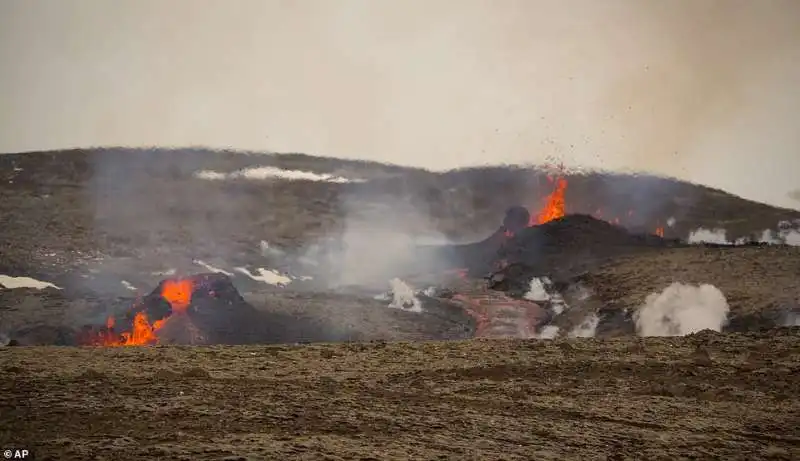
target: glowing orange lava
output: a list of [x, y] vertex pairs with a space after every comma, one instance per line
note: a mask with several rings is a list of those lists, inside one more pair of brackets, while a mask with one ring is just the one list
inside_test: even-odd
[[555, 182], [554, 190], [546, 198], [546, 204], [536, 217], [532, 216], [530, 225], [543, 224], [562, 217], [565, 215], [565, 194], [568, 184], [567, 180], [563, 177], [559, 177], [554, 180], [553, 178], [548, 176], [548, 178], [551, 182]]
[[181, 279], [179, 280], [171, 280], [165, 281], [162, 290], [162, 297], [172, 305], [173, 313], [178, 312], [185, 312], [191, 301], [191, 297], [193, 289], [193, 284], [191, 280], [187, 279]]
[[166, 280], [162, 287], [161, 296], [172, 306], [172, 313], [163, 319], [150, 322], [145, 312], [141, 311], [136, 313], [133, 320], [131, 332], [114, 333], [115, 319], [112, 315], [106, 320], [106, 330], [95, 333], [84, 339], [83, 343], [87, 345], [100, 346], [137, 346], [158, 344], [158, 338], [157, 333], [171, 316], [183, 314], [190, 304], [194, 286], [192, 280], [188, 279]]

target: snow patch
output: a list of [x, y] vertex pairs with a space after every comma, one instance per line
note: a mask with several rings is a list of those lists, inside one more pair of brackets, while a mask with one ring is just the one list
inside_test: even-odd
[[216, 273], [220, 273], [229, 276], [233, 276], [234, 274], [228, 271], [213, 266], [201, 260], [193, 260], [193, 263], [202, 267], [211, 272]]
[[251, 273], [247, 268], [241, 267], [236, 267], [234, 270], [243, 274], [256, 281], [259, 281], [268, 284], [280, 287], [284, 287], [290, 283], [291, 283], [292, 279], [273, 270], [269, 270], [262, 268], [258, 268], [257, 271], [258, 275]]
[[342, 183], [365, 182], [360, 179], [350, 179], [329, 174], [321, 174], [308, 171], [296, 170], [289, 170], [268, 166], [262, 167], [253, 167], [244, 169], [230, 173], [225, 173], [209, 170], [204, 170], [196, 172], [195, 177], [206, 180], [244, 179], [255, 180], [262, 180], [275, 178], [293, 181], [298, 180], [337, 183]]
[[7, 289], [24, 288], [32, 288], [41, 290], [47, 288], [61, 289], [61, 288], [51, 283], [42, 281], [28, 277], [13, 277], [5, 275], [0, 275], [0, 286]]
[[131, 291], [136, 291], [137, 289], [136, 287], [131, 284], [131, 283], [125, 280], [122, 280], [121, 283], [125, 288]]

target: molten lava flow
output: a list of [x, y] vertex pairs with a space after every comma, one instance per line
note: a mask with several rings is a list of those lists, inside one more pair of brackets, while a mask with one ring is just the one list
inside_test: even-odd
[[158, 344], [157, 333], [171, 316], [184, 314], [190, 304], [194, 285], [191, 279], [166, 280], [162, 286], [161, 295], [171, 305], [172, 313], [166, 318], [155, 321], [151, 324], [145, 312], [139, 311], [134, 317], [131, 331], [118, 334], [114, 333], [115, 319], [112, 315], [106, 322], [106, 330], [99, 332], [84, 340], [84, 344], [98, 346], [136, 346]]
[[169, 302], [174, 312], [185, 312], [191, 301], [191, 297], [193, 289], [193, 284], [191, 279], [181, 279], [179, 280], [171, 280], [165, 281], [162, 290], [162, 297]]
[[[545, 205], [536, 218], [535, 223], [532, 215], [530, 225], [543, 224], [555, 219], [562, 218], [565, 214], [565, 200], [564, 196], [568, 183], [566, 179], [560, 177], [555, 180], [555, 187], [552, 193], [547, 196]], [[552, 177], [548, 177], [552, 183], [553, 181]]]

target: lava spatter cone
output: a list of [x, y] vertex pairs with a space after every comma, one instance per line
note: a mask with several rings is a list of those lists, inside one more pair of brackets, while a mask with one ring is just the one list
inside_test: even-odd
[[256, 309], [248, 304], [237, 291], [227, 275], [214, 273], [206, 273], [188, 277], [163, 280], [153, 291], [134, 305], [129, 312], [120, 319], [109, 317], [105, 328], [85, 333], [79, 342], [86, 345], [107, 346], [127, 346], [165, 344], [208, 344], [250, 342], [254, 327], [263, 321]]

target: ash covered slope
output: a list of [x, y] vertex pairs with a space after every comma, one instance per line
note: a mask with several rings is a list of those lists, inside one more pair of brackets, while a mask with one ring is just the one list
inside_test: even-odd
[[696, 245], [666, 250], [660, 250], [616, 259], [575, 279], [591, 289], [593, 297], [600, 301], [606, 312], [633, 311], [645, 304], [649, 295], [660, 293], [674, 283], [697, 285], [711, 284], [723, 293], [731, 309], [729, 330], [748, 330], [789, 324], [787, 316], [800, 314], [800, 286], [797, 282], [800, 271], [800, 247], [777, 245], [762, 246], [750, 245], [731, 247], [712, 245]]
[[[15, 276], [31, 276], [69, 287], [85, 285], [98, 274], [114, 273], [118, 278], [133, 277], [182, 261], [202, 259], [231, 261], [227, 268], [252, 260], [262, 239], [280, 247], [301, 249], [313, 241], [341, 233], [353, 208], [384, 217], [404, 218], [398, 202], [426, 217], [429, 229], [453, 241], [475, 241], [494, 231], [509, 204], [522, 204], [536, 210], [542, 207], [541, 199], [553, 189], [542, 171], [509, 167], [458, 170], [440, 174], [395, 166], [298, 155], [243, 154], [195, 149], [167, 150], [97, 149], [0, 155], [0, 273]], [[683, 237], [698, 227], [726, 227], [730, 239], [774, 228], [778, 221], [800, 219], [800, 212], [775, 208], [741, 199], [709, 188], [661, 178], [592, 174], [570, 176], [566, 195], [567, 213], [601, 213], [604, 219], [619, 217], [624, 225], [650, 231], [663, 226], [666, 238]], [[243, 175], [223, 176], [243, 169], [268, 166], [331, 175], [365, 182], [289, 181], [274, 178], [249, 179]], [[202, 172], [219, 174], [214, 180], [197, 177]], [[664, 227], [669, 218], [675, 218], [674, 227]]]

